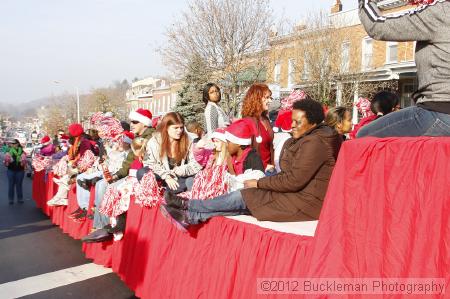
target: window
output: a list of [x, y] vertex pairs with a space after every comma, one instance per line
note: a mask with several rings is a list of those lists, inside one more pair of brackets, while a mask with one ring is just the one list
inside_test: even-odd
[[291, 58], [291, 59], [288, 60], [288, 88], [291, 88], [295, 83], [295, 60]]
[[386, 55], [386, 63], [396, 63], [398, 59], [398, 43], [396, 42], [387, 42], [386, 47], [387, 50]]
[[280, 82], [281, 72], [281, 66], [280, 62], [277, 62], [274, 67], [274, 82], [278, 83]]
[[344, 42], [341, 47], [341, 68], [340, 68], [342, 73], [346, 73], [349, 72], [350, 62], [350, 43], [348, 42]]
[[362, 46], [362, 70], [368, 70], [372, 69], [373, 65], [372, 66], [373, 50], [373, 40], [367, 37], [363, 39]]

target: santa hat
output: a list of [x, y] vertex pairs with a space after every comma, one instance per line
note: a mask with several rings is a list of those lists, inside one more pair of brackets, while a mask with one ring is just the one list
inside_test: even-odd
[[68, 129], [71, 136], [76, 137], [80, 136], [84, 131], [82, 125], [77, 123], [73, 123], [75, 124], [71, 124]]
[[43, 137], [40, 141], [40, 143], [43, 145], [41, 146], [46, 146], [50, 144], [51, 142], [51, 140], [49, 136], [47, 135]]
[[148, 127], [150, 127], [152, 124], [152, 114], [149, 110], [140, 108], [135, 111], [130, 112], [129, 116], [130, 120], [135, 121], [137, 121], [143, 124]]
[[253, 133], [253, 136], [255, 136], [255, 140], [257, 143], [261, 143], [262, 141], [261, 130], [261, 126], [263, 126], [260, 122], [259, 120], [255, 120], [252, 118], [245, 118], [241, 120], [244, 121], [251, 129]]
[[160, 118], [161, 117], [156, 117], [152, 119], [152, 127], [155, 128], [157, 127], [158, 122]]
[[67, 141], [71, 138], [67, 135], [64, 134], [60, 136], [60, 139], [63, 141]]
[[128, 144], [131, 144], [133, 140], [135, 137], [135, 136], [132, 132], [128, 131], [124, 131], [123, 134], [123, 141]]
[[252, 128], [249, 124], [249, 122], [244, 119], [240, 119], [230, 125], [226, 130], [225, 135], [226, 140], [239, 145], [251, 145], [252, 141], [252, 137], [256, 134], [254, 134], [254, 130]]
[[212, 133], [211, 138], [212, 139], [217, 139], [221, 141], [225, 142], [227, 141], [226, 136], [226, 130], [223, 128], [218, 128]]
[[292, 130], [291, 126], [292, 122], [292, 110], [288, 110], [284, 111], [280, 110], [278, 113], [277, 119], [276, 119], [274, 128], [273, 129], [274, 132], [278, 132], [281, 129], [282, 132], [291, 132]]

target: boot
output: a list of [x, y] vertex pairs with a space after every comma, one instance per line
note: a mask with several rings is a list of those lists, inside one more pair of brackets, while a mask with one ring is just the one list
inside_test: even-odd
[[168, 206], [183, 210], [187, 210], [188, 208], [188, 200], [169, 191], [166, 191], [164, 195], [164, 198], [167, 205]]
[[63, 186], [65, 185], [61, 184], [58, 189], [57, 194], [51, 199], [47, 202], [47, 205], [50, 206], [67, 205], [67, 201], [68, 201], [67, 197], [69, 189], [68, 186]]

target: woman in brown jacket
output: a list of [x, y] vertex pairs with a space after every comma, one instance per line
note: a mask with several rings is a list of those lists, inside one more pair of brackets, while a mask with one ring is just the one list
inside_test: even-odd
[[225, 216], [244, 214], [251, 214], [259, 220], [278, 221], [304, 221], [318, 219], [331, 175], [341, 143], [341, 139], [336, 131], [323, 124], [324, 114], [320, 103], [310, 99], [294, 102], [292, 118], [292, 132], [293, 138], [287, 140], [282, 151], [280, 160], [281, 172], [275, 175], [257, 180], [245, 181], [246, 189], [229, 193], [210, 200], [203, 201], [199, 200], [182, 201], [178, 196], [170, 196], [166, 198], [167, 204], [160, 207], [162, 211], [178, 228], [185, 230], [189, 225], [203, 222], [212, 217], [220, 215]]

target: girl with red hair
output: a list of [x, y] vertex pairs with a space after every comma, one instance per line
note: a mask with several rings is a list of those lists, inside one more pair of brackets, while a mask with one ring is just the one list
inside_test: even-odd
[[252, 143], [252, 145], [258, 152], [261, 158], [266, 171], [274, 171], [274, 164], [273, 141], [274, 133], [271, 127], [268, 115], [268, 106], [272, 99], [271, 97], [272, 93], [266, 84], [253, 84], [248, 90], [244, 99], [241, 113], [243, 118], [250, 118], [254, 124], [253, 128], [255, 132], [256, 137]]

